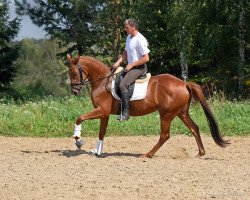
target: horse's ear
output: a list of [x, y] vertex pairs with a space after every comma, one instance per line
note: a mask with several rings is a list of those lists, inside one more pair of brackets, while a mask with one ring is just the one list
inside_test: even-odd
[[73, 59], [73, 63], [76, 64], [78, 63], [80, 58], [80, 54], [79, 54]]
[[70, 63], [72, 59], [70, 55], [70, 54], [67, 54], [67, 59]]
[[78, 54], [76, 59], [77, 61], [78, 62], [79, 62], [80, 56], [80, 54]]

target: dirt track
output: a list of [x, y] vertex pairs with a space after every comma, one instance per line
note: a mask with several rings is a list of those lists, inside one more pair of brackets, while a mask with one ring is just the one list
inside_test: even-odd
[[146, 153], [156, 142], [159, 137], [107, 137], [104, 144], [104, 158], [98, 158], [87, 153], [95, 146], [95, 138], [85, 138], [84, 150], [75, 151], [74, 141], [70, 138], [58, 139], [34, 138], [18, 138], [0, 137], [0, 199], [20, 199], [24, 200], [35, 199], [68, 199], [72, 200], [77, 199], [101, 199], [106, 200], [113, 199], [169, 199], [192, 200], [196, 199], [241, 200], [250, 200], [250, 138], [230, 138], [231, 144], [228, 148], [222, 149], [215, 145], [210, 137], [202, 137], [206, 152], [205, 156], [200, 159], [194, 157], [198, 152], [194, 137], [172, 136], [168, 142], [159, 150], [153, 159], [138, 158], [139, 154]]

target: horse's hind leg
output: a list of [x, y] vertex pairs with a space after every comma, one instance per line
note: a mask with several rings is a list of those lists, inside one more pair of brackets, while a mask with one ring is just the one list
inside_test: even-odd
[[186, 110], [185, 112], [180, 115], [178, 115], [178, 116], [189, 129], [195, 138], [199, 149], [199, 153], [198, 153], [197, 157], [201, 157], [201, 156], [205, 155], [205, 151], [203, 145], [200, 135], [199, 129], [197, 125], [194, 123], [189, 114]]
[[170, 137], [170, 125], [173, 118], [173, 117], [166, 114], [167, 115], [161, 114], [160, 115], [160, 119], [161, 119], [160, 123], [161, 127], [161, 131], [159, 141], [157, 143], [145, 156], [150, 158], [154, 156], [154, 155], [157, 151]]

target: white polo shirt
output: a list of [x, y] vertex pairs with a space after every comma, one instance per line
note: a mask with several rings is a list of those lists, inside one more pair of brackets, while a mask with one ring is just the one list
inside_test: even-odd
[[148, 43], [145, 37], [139, 32], [135, 35], [135, 36], [131, 38], [131, 35], [129, 34], [126, 39], [126, 44], [125, 49], [127, 53], [127, 58], [128, 64], [130, 64], [136, 61], [137, 61], [143, 57], [143, 55], [147, 54], [151, 51], [148, 48]]

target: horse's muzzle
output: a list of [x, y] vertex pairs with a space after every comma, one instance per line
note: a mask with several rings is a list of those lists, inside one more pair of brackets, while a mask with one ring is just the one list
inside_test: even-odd
[[77, 95], [80, 94], [81, 90], [82, 92], [82, 86], [78, 85], [79, 86], [72, 86], [72, 93], [73, 95]]

